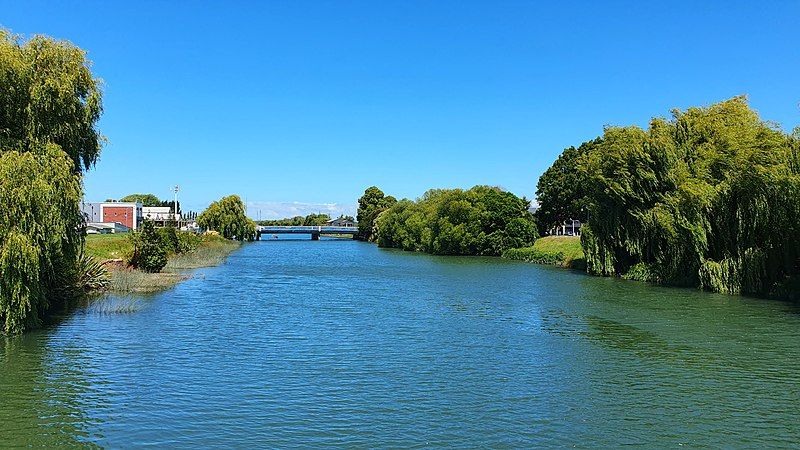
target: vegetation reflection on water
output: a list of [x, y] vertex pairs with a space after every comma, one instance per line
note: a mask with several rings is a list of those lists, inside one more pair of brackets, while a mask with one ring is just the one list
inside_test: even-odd
[[606, 445], [661, 443], [722, 446], [770, 445], [785, 446], [800, 440], [796, 409], [800, 401], [800, 314], [792, 304], [709, 294], [585, 276], [579, 273], [488, 258], [446, 258], [383, 250], [356, 241], [275, 241], [246, 245], [220, 267], [200, 271], [200, 276], [162, 294], [135, 300], [136, 308], [118, 315], [97, 307], [78, 310], [47, 330], [3, 339], [0, 355], [0, 435], [6, 445], [194, 446], [311, 445], [367, 446]]

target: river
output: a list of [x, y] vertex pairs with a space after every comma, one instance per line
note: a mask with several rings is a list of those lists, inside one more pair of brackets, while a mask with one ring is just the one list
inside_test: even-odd
[[625, 444], [669, 446], [784, 447], [800, 443], [800, 308], [787, 303], [727, 296], [586, 276], [576, 272], [490, 258], [439, 257], [379, 249], [374, 245], [351, 241], [275, 240], [245, 245], [219, 267], [197, 270], [194, 278], [155, 296], [118, 300], [134, 306], [132, 312], [114, 313], [95, 307], [81, 308], [46, 329], [21, 336], [0, 339], [0, 444], [4, 446], [201, 447], [529, 447], [553, 446], [614, 447]]

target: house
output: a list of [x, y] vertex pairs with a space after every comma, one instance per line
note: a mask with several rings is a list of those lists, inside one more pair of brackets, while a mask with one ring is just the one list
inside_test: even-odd
[[81, 209], [86, 223], [118, 223], [130, 229], [136, 230], [143, 220], [142, 206], [141, 202], [115, 202], [82, 202]]
[[343, 216], [338, 217], [340, 218], [333, 219], [326, 222], [326, 226], [337, 227], [356, 227], [357, 223], [352, 220], [348, 219]]

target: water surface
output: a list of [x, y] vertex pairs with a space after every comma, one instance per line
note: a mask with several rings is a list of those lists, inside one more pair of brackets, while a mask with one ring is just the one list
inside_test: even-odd
[[800, 312], [790, 304], [596, 278], [569, 271], [490, 258], [437, 257], [378, 249], [373, 245], [349, 241], [276, 240], [250, 244], [233, 254], [224, 266], [196, 271], [196, 277], [162, 294], [139, 299], [132, 314], [104, 314], [96, 308], [78, 310], [48, 329], [13, 338], [0, 338], [0, 436], [2, 445], [137, 447], [273, 447], [320, 446], [359, 447], [490, 447], [662, 445], [784, 447], [800, 443]]

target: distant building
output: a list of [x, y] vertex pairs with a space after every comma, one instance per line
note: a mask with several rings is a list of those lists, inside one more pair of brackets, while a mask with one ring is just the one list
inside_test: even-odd
[[130, 229], [136, 230], [143, 220], [142, 206], [141, 202], [82, 202], [81, 209], [86, 223], [118, 223]]
[[144, 218], [147, 219], [159, 222], [170, 221], [178, 221], [182, 218], [180, 214], [175, 214], [172, 207], [166, 206], [159, 206], [157, 207], [143, 207], [142, 209]]
[[566, 221], [559, 226], [554, 227], [548, 230], [548, 234], [552, 236], [581, 236], [581, 231], [582, 223], [578, 220], [573, 220], [571, 219]]
[[86, 225], [86, 234], [107, 234], [122, 233], [130, 231], [130, 228], [126, 226], [119, 223], [88, 222]]
[[354, 221], [347, 219], [343, 217], [338, 217], [340, 218], [333, 219], [326, 222], [326, 226], [341, 227], [355, 227], [358, 225]]

